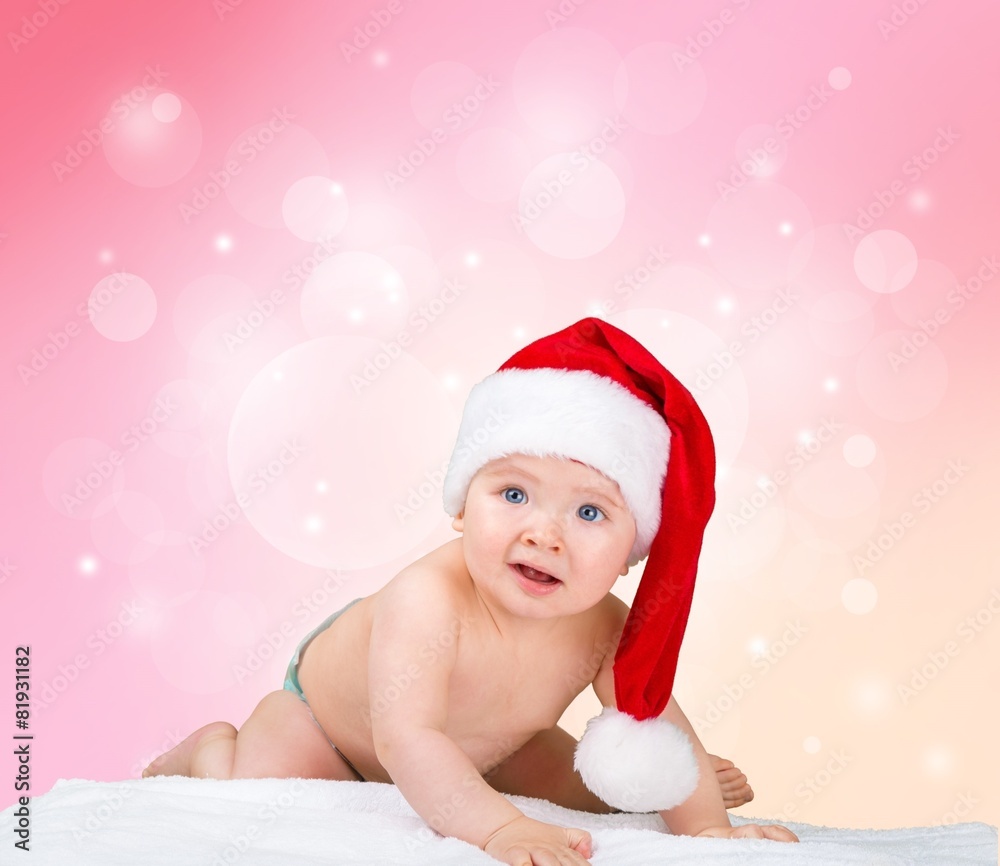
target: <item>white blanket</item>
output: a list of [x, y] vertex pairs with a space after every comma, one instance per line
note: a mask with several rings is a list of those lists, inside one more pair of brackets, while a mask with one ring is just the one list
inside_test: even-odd
[[[263, 866], [338, 864], [453, 864], [489, 866], [498, 862], [470, 844], [436, 834], [420, 819], [392, 784], [311, 780], [221, 780], [161, 777], [112, 783], [74, 779], [57, 781], [50, 792], [32, 799], [30, 813], [30, 855], [24, 863], [85, 866], [181, 866], [185, 864]], [[551, 823], [585, 829], [593, 835], [595, 866], [646, 866], [650, 864], [808, 864], [822, 866], [826, 864], [990, 866], [997, 863], [997, 828], [981, 823], [888, 830], [836, 829], [786, 822], [802, 841], [797, 844], [758, 840], [696, 839], [668, 834], [658, 815], [596, 815], [568, 810], [540, 800], [514, 796], [509, 798], [528, 816]], [[20, 862], [10, 848], [17, 839], [14, 806], [0, 812], [0, 842], [3, 862]], [[734, 826], [754, 820], [730, 814]]]

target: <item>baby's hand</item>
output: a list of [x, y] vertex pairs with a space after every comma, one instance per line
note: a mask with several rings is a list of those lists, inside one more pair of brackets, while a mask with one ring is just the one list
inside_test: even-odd
[[592, 854], [592, 839], [589, 833], [580, 829], [565, 828], [537, 821], [521, 815], [494, 832], [483, 846], [485, 852], [496, 859], [513, 866], [563, 866], [567, 864], [578, 866], [589, 863], [589, 858]]
[[792, 842], [799, 842], [798, 837], [783, 825], [767, 825], [747, 824], [739, 827], [718, 827], [708, 828], [695, 835], [700, 837], [770, 839], [775, 841]]

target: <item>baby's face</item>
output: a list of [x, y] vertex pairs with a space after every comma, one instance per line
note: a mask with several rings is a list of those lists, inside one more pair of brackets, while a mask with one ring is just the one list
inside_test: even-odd
[[[627, 573], [627, 560], [636, 536], [636, 525], [617, 484], [596, 470], [577, 461], [515, 454], [488, 462], [472, 479], [463, 513], [452, 522], [455, 529], [462, 532], [466, 563], [474, 581], [515, 614], [536, 618], [574, 614], [593, 607], [610, 591], [618, 576]], [[525, 563], [555, 578], [556, 582], [538, 580], [539, 576], [514, 567]]]

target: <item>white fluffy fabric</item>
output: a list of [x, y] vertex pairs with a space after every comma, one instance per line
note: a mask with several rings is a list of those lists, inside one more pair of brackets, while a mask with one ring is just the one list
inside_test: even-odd
[[526, 370], [513, 368], [493, 373], [471, 389], [443, 486], [443, 502], [446, 513], [454, 517], [462, 511], [471, 479], [487, 462], [513, 453], [570, 458], [587, 464], [618, 483], [625, 503], [637, 523], [637, 536], [628, 561], [631, 567], [647, 555], [660, 523], [663, 485], [669, 456], [670, 430], [661, 415], [618, 383], [589, 371], [542, 368]]
[[[333, 864], [392, 866], [497, 866], [497, 861], [469, 843], [436, 834], [410, 807], [396, 786], [378, 783], [274, 779], [228, 780], [156, 777], [118, 782], [59, 779], [48, 793], [34, 795], [31, 806], [31, 851], [22, 860], [35, 866], [182, 866], [187, 863], [208, 866], [329, 866]], [[672, 836], [658, 814], [593, 814], [569, 810], [541, 800], [511, 795], [508, 799], [533, 820], [590, 831], [594, 846], [593, 866], [798, 866], [855, 866], [996, 866], [997, 836], [995, 828], [983, 823], [881, 830], [832, 828], [783, 821], [802, 841], [796, 844], [752, 839], [721, 839]], [[8, 854], [14, 841], [14, 805], [0, 811], [0, 834], [4, 847], [3, 862], [18, 863], [17, 852]], [[762, 820], [729, 813], [733, 826]]]
[[627, 812], [646, 812], [670, 809], [684, 802], [696, 789], [699, 777], [697, 762], [689, 739], [680, 728], [660, 718], [641, 720], [611, 707], [605, 707], [600, 715], [589, 720], [583, 736], [576, 749], [574, 765], [589, 789], [606, 803]]

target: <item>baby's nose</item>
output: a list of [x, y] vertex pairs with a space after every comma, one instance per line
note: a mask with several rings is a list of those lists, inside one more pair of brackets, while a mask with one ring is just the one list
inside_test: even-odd
[[526, 529], [524, 535], [524, 541], [547, 547], [557, 547], [561, 545], [562, 535], [556, 521], [548, 518], [539, 518]]

